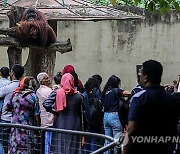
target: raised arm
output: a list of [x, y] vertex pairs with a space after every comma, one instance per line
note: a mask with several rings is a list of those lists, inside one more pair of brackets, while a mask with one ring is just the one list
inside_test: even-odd
[[51, 92], [51, 93], [47, 99], [42, 103], [44, 108], [45, 108], [47, 112], [50, 112], [54, 114], [56, 113], [54, 106], [55, 108], [56, 95], [56, 91], [55, 91]]

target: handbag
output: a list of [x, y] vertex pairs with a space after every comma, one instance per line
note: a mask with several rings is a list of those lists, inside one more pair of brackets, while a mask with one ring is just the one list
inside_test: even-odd
[[128, 123], [128, 117], [129, 109], [129, 105], [127, 101], [126, 101], [124, 97], [120, 97], [118, 96], [116, 88], [114, 89], [116, 96], [117, 94], [118, 102], [118, 106], [119, 110], [118, 108], [118, 113], [121, 124], [123, 127], [124, 129], [125, 127]]

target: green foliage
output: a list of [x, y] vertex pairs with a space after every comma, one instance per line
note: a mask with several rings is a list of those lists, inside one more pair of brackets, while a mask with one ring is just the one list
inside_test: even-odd
[[[171, 9], [176, 9], [178, 12], [180, 9], [180, 0], [117, 0], [116, 3], [117, 4], [121, 5], [125, 5], [136, 6], [142, 8], [146, 8], [149, 12], [153, 13], [157, 11], [155, 10], [160, 10], [161, 14], [165, 14], [164, 13], [169, 11]], [[99, 4], [107, 6], [112, 5], [111, 2], [111, 0], [90, 0], [93, 2], [97, 4]]]
[[99, 4], [107, 6], [111, 4], [110, 0], [90, 0], [93, 2], [97, 4]]

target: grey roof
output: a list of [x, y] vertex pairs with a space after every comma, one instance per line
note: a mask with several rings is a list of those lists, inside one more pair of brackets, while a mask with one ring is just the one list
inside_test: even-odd
[[4, 5], [1, 0], [0, 0], [1, 10], [0, 9], [0, 14], [6, 14], [10, 9], [12, 5], [19, 6], [27, 8], [30, 7], [34, 7], [40, 11], [44, 13], [47, 19], [56, 20], [114, 20], [136, 18], [142, 18], [144, 17], [135, 14], [122, 11], [116, 9], [112, 7], [109, 7], [97, 5], [87, 0], [8, 0], [8, 4]]

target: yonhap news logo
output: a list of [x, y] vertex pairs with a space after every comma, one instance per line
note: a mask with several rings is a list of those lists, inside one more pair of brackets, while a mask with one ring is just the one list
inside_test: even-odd
[[163, 144], [170, 143], [180, 143], [180, 136], [129, 136], [127, 132], [123, 133], [117, 133], [114, 138], [114, 140], [117, 146], [122, 148], [128, 144], [130, 140], [132, 144], [133, 143], [138, 143], [143, 144], [141, 143], [152, 144], [160, 144], [165, 143]]
[[132, 143], [180, 143], [180, 137], [178, 136], [131, 136], [131, 139]]
[[127, 132], [122, 133], [122, 132], [118, 133], [117, 133], [114, 138], [114, 140], [116, 144], [118, 147], [122, 147], [126, 145], [127, 143], [128, 145], [129, 140]]
[[128, 143], [131, 138], [131, 142], [134, 143], [152, 143], [150, 144], [154, 143], [152, 144], [157, 143], [157, 144], [160, 143], [180, 143], [180, 136], [129, 136], [127, 132], [124, 136], [122, 135], [119, 140], [120, 140], [122, 145], [124, 146], [128, 144]]

